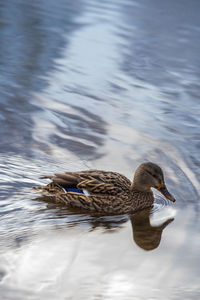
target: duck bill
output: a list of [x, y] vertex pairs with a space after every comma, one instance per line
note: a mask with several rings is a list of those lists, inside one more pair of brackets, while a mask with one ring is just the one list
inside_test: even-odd
[[168, 199], [173, 202], [175, 202], [176, 201], [174, 197], [170, 194], [165, 185], [162, 185], [162, 186], [158, 188], [159, 192], [160, 192]]

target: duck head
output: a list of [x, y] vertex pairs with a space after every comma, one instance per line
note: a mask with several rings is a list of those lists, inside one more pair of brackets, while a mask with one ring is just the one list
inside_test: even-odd
[[139, 191], [144, 192], [148, 192], [150, 189], [152, 187], [156, 189], [161, 193], [168, 199], [173, 202], [175, 202], [175, 198], [170, 194], [166, 187], [164, 180], [164, 176], [161, 168], [157, 165], [153, 163], [149, 162], [140, 165], [137, 169], [134, 176], [133, 184], [133, 188]]

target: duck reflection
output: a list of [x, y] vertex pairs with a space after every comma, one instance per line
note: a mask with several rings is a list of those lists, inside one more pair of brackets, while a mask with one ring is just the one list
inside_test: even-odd
[[161, 224], [156, 226], [152, 226], [150, 222], [150, 218], [152, 213], [152, 208], [148, 208], [140, 211], [132, 215], [113, 215], [107, 216], [100, 214], [83, 213], [83, 211], [71, 208], [66, 208], [59, 204], [55, 204], [50, 201], [49, 202], [49, 198], [44, 196], [36, 199], [39, 200], [45, 200], [48, 204], [46, 209], [50, 214], [50, 218], [57, 219], [63, 219], [63, 223], [67, 224], [67, 226], [72, 227], [77, 226], [83, 223], [89, 224], [90, 232], [102, 227], [106, 232], [112, 232], [118, 230], [122, 228], [124, 224], [130, 220], [132, 227], [133, 239], [137, 246], [147, 251], [153, 250], [157, 248], [160, 244], [163, 230], [175, 219], [170, 217]]
[[156, 249], [159, 246], [164, 228], [174, 220], [174, 218], [170, 218], [161, 224], [157, 226], [152, 226], [150, 222], [150, 217], [151, 209], [145, 209], [130, 217], [131, 222], [133, 231], [133, 238], [136, 244], [141, 248], [148, 251]]

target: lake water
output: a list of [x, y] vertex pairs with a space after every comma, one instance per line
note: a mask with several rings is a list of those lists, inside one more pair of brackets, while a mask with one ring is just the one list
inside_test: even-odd
[[[105, 1], [89, 0], [32, 1], [2, 0], [0, 6], [0, 130], [1, 137], [0, 174], [0, 298], [6, 300], [52, 299], [63, 300], [79, 299], [96, 300], [126, 299], [137, 300], [200, 299], [200, 265], [199, 261], [200, 245], [200, 98], [200, 2], [195, 0], [160, 1], [128, 0]], [[157, 193], [154, 208], [131, 216], [97, 216], [74, 211], [41, 199], [31, 188], [44, 183], [38, 176], [48, 173], [96, 168], [117, 171], [132, 179], [134, 170], [143, 161], [152, 161], [160, 165], [164, 171], [167, 187], [177, 200], [175, 204], [170, 203]]]

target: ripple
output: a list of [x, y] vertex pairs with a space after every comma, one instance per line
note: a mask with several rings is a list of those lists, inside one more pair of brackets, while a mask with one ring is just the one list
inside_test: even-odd
[[174, 204], [169, 200], [165, 198], [160, 197], [156, 197], [153, 208], [152, 209], [150, 215], [150, 221], [152, 226], [156, 226], [159, 225], [166, 220], [170, 219], [174, 219], [175, 216], [177, 212], [176, 208], [174, 208]]
[[169, 200], [165, 198], [161, 197], [156, 197], [154, 201], [154, 205], [152, 209], [152, 213], [151, 211], [152, 214], [161, 210], [164, 208], [168, 207], [168, 206], [172, 205], [172, 202]]

